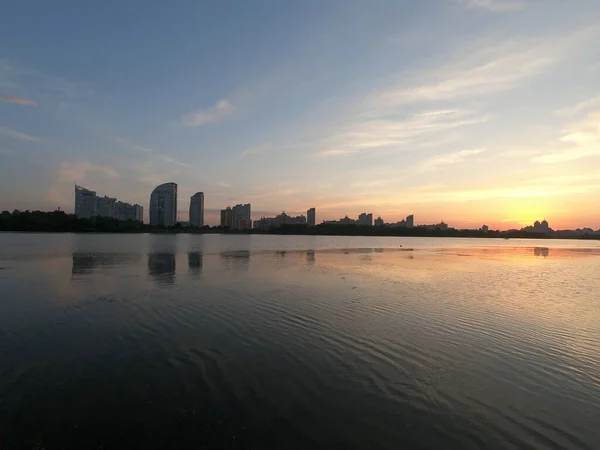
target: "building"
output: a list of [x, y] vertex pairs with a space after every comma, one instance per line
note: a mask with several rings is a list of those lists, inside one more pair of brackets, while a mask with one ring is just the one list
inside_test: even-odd
[[153, 226], [158, 226], [171, 227], [175, 225], [177, 221], [177, 193], [178, 187], [176, 183], [172, 182], [168, 182], [157, 186], [151, 193], [149, 209], [150, 223]]
[[314, 207], [307, 210], [307, 225], [310, 227], [312, 227], [316, 226], [316, 210]]
[[366, 214], [368, 213], [361, 213], [358, 218], [358, 224], [362, 226], [373, 226], [373, 217], [372, 213]]
[[353, 225], [357, 224], [357, 221], [348, 217], [349, 216], [345, 216], [344, 218], [338, 220], [324, 221], [323, 224], [328, 225]]
[[486, 225], [484, 225], [481, 227], [481, 231], [484, 233], [488, 233], [489, 231], [489, 227]]
[[406, 227], [409, 228], [413, 228], [414, 226], [414, 215], [410, 215], [406, 217]]
[[104, 217], [108, 217], [117, 218], [117, 210], [116, 205], [118, 199], [105, 196], [103, 197], [97, 197], [96, 215]]
[[228, 206], [226, 209], [221, 210], [221, 217], [220, 224], [221, 228], [226, 228], [233, 229], [234, 220], [233, 219], [233, 212], [232, 208]]
[[116, 213], [116, 218], [125, 221], [130, 220], [143, 222], [143, 207], [138, 204], [131, 204], [119, 201], [116, 201], [115, 205]]
[[294, 217], [287, 215], [284, 211], [282, 213], [273, 218], [269, 218], [263, 217], [260, 220], [254, 221], [254, 228], [261, 230], [267, 230], [277, 228], [283, 225], [307, 225], [307, 218], [302, 215]]
[[202, 228], [204, 225], [204, 196], [203, 192], [198, 192], [190, 198], [189, 217], [190, 227]]
[[100, 198], [95, 192], [77, 185], [75, 187], [75, 214], [81, 218], [90, 218], [98, 216], [115, 218], [122, 221], [133, 220], [143, 222], [143, 207], [138, 204], [132, 204], [119, 201], [118, 199], [105, 196]]
[[375, 218], [374, 225], [377, 227], [383, 227], [384, 225], [384, 221], [379, 215], [376, 220]]
[[90, 218], [96, 216], [96, 207], [97, 203], [96, 198], [96, 192], [87, 189], [77, 185], [75, 185], [75, 206], [74, 210], [76, 215], [80, 218]]
[[252, 229], [251, 214], [251, 204], [239, 204], [232, 207], [233, 215], [233, 229]]

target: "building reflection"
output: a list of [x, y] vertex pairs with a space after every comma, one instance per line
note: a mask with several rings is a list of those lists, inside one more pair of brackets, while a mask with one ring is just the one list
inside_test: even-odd
[[308, 250], [306, 253], [306, 260], [307, 264], [311, 265], [315, 263], [315, 258], [316, 254], [314, 250]]
[[175, 254], [171, 252], [155, 252], [148, 254], [148, 272], [157, 284], [173, 285], [175, 280], [175, 275], [176, 265]]
[[72, 254], [72, 275], [88, 275], [93, 273], [95, 269], [102, 268], [107, 268], [125, 265], [136, 261], [140, 258], [140, 254], [108, 253], [96, 253], [74, 252]]
[[228, 269], [248, 268], [250, 259], [250, 251], [246, 250], [240, 250], [236, 251], [226, 251], [220, 253], [221, 262], [224, 267]]
[[198, 274], [202, 268], [203, 262], [203, 256], [201, 252], [188, 252], [188, 262], [189, 272], [193, 274]]
[[534, 255], [537, 257], [548, 257], [549, 255], [549, 248], [543, 247], [534, 247]]

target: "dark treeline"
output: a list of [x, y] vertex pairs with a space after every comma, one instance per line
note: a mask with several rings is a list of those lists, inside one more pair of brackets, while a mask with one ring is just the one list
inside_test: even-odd
[[[122, 221], [110, 217], [79, 218], [75, 215], [59, 211], [46, 212], [42, 211], [22, 211], [16, 210], [12, 212], [6, 211], [0, 212], [0, 231], [41, 232], [109, 232], [124, 233], [147, 232], [180, 233], [211, 233], [256, 234], [310, 235], [365, 236], [438, 237], [504, 238], [528, 238], [549, 239], [558, 236], [552, 236], [541, 233], [525, 231], [514, 231], [508, 232], [492, 231], [447, 229], [418, 227], [408, 228], [397, 228], [351, 225], [320, 224], [314, 227], [309, 227], [305, 225], [283, 225], [278, 228], [269, 230], [244, 230], [236, 231], [206, 226], [202, 228], [183, 228], [181, 223], [177, 223], [174, 227], [155, 227], [136, 221]], [[594, 234], [576, 237], [580, 239], [598, 239], [600, 235]]]
[[38, 211], [22, 211], [16, 210], [12, 212], [4, 211], [0, 214], [0, 231], [20, 231], [43, 232], [87, 232], [91, 231], [102, 232], [142, 232], [151, 230], [149, 226], [137, 221], [120, 221], [114, 218], [102, 217], [95, 217], [90, 219], [80, 218], [73, 214], [68, 214], [62, 211], [54, 211], [50, 212]]

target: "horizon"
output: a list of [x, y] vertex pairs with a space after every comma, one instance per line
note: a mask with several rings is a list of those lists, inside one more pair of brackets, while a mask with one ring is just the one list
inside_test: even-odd
[[600, 49], [592, 45], [600, 39], [599, 2], [582, 0], [576, 8], [559, 1], [505, 0], [434, 0], [427, 2], [381, 0], [367, 3], [358, 0], [285, 4], [271, 0], [214, 5], [185, 0], [168, 3], [152, 2], [140, 7], [113, 1], [90, 5], [64, 0], [34, 7], [16, 2], [0, 19], [2, 54], [0, 65], [0, 210], [73, 210], [73, 182], [108, 197], [142, 205], [147, 222], [150, 192], [159, 184], [170, 181], [178, 183], [178, 214], [186, 222], [190, 196], [204, 191], [207, 224], [216, 226], [220, 209], [240, 203], [251, 203], [254, 217], [304, 214], [315, 206], [318, 223], [367, 212], [394, 223], [414, 213], [416, 225], [444, 222], [455, 228], [519, 229], [545, 219], [553, 229], [600, 228]]

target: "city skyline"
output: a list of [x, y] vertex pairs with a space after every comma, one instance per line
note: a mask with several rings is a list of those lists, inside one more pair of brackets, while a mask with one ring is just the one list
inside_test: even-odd
[[[73, 211], [73, 182], [144, 206], [145, 222], [149, 222], [148, 194], [162, 182], [176, 180], [180, 199], [188, 199], [200, 190], [205, 194], [204, 224], [219, 225], [221, 209], [228, 205], [253, 204], [253, 218], [274, 217], [283, 210], [293, 216], [304, 215], [312, 205], [318, 210], [318, 223], [367, 212], [394, 223], [413, 213], [420, 223], [446, 222], [460, 228], [518, 229], [546, 219], [557, 229], [600, 228], [600, 57], [595, 43], [600, 39], [599, 2], [582, 0], [575, 7], [559, 0], [475, 0], [303, 2], [291, 6], [269, 0], [213, 5], [184, 0], [169, 4], [152, 1], [143, 9], [113, 1], [88, 6], [61, 0], [33, 7], [15, 1], [0, 20], [6, 43], [0, 62], [0, 210], [33, 209]], [[175, 216], [181, 221], [189, 221], [189, 206], [180, 201]], [[14, 39], [28, 29], [31, 39]]]

